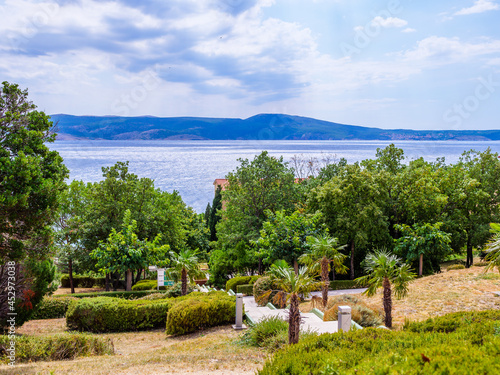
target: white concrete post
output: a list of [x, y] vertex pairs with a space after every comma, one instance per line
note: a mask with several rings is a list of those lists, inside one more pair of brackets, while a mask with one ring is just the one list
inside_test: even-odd
[[339, 332], [341, 330], [345, 332], [349, 331], [351, 327], [351, 307], [347, 306], [339, 306], [338, 309], [338, 328]]
[[237, 293], [236, 296], [236, 321], [234, 326], [233, 324], [233, 329], [238, 330], [244, 329], [248, 327], [242, 324], [243, 314], [243, 294], [241, 293]]

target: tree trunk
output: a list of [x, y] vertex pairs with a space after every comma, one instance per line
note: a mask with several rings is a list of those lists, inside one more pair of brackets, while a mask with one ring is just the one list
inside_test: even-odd
[[110, 275], [111, 274], [107, 273], [105, 275], [105, 289], [108, 293], [110, 290]]
[[385, 315], [385, 326], [388, 328], [392, 328], [392, 309], [391, 284], [388, 278], [386, 276], [383, 281], [383, 304]]
[[132, 270], [128, 269], [126, 272], [126, 291], [131, 291], [132, 283], [133, 274]]
[[293, 265], [294, 269], [296, 275], [298, 275], [299, 267], [297, 260], [298, 259], [294, 259]]
[[350, 263], [350, 276], [351, 280], [354, 280], [355, 276], [354, 271], [354, 258], [355, 246], [354, 241], [352, 241], [351, 246]]
[[470, 268], [473, 264], [473, 249], [471, 236], [472, 235], [468, 234], [467, 243], [467, 253], [466, 264], [466, 268]]
[[297, 293], [292, 293], [290, 300], [289, 323], [289, 328], [288, 332], [289, 344], [294, 344], [298, 343], [299, 339], [300, 325], [300, 320], [299, 299]]
[[423, 253], [421, 253], [419, 259], [419, 267], [418, 276], [421, 277], [423, 273]]
[[71, 294], [73, 294], [75, 293], [73, 275], [73, 270], [72, 266], [73, 266], [71, 257], [70, 259], [69, 257], [68, 262], [68, 266], [69, 280], [70, 284]]
[[134, 284], [140, 281], [142, 271], [140, 268], [138, 271], [137, 269], [137, 274], [135, 278]]
[[326, 308], [328, 301], [329, 278], [328, 272], [329, 260], [325, 257], [324, 256], [321, 260], [321, 277], [323, 284], [322, 291], [323, 307]]
[[183, 296], [187, 294], [187, 273], [186, 269], [183, 268], [181, 272], [181, 295]]

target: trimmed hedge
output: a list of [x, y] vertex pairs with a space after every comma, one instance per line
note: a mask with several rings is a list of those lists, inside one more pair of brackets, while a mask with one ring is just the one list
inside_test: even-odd
[[237, 290], [237, 286], [240, 285], [245, 285], [249, 284], [253, 285], [261, 276], [260, 275], [257, 275], [253, 276], [241, 276], [235, 277], [231, 279], [226, 282], [226, 291], [233, 290], [236, 294]]
[[104, 332], [118, 332], [144, 330], [164, 327], [166, 322], [167, 313], [172, 306], [177, 302], [173, 299], [149, 300], [127, 300], [118, 298], [104, 297], [97, 297], [95, 298], [85, 298], [71, 304], [66, 314], [67, 327], [71, 330], [86, 331], [99, 333]]
[[440, 332], [449, 333], [461, 328], [470, 326], [473, 324], [483, 324], [489, 321], [494, 321], [500, 326], [500, 310], [489, 310], [487, 311], [482, 311], [460, 312], [448, 314], [440, 317], [431, 318], [421, 322], [408, 322], [404, 324], [404, 329], [411, 332]]
[[[138, 282], [133, 286], [132, 287], [132, 291], [154, 290], [158, 289], [157, 288], [157, 280], [141, 280]], [[162, 286], [160, 286], [160, 290], [166, 290], [167, 288], [168, 287]]]
[[[84, 288], [91, 288], [95, 286], [105, 288], [105, 278], [103, 277], [96, 278], [88, 276], [73, 275], [73, 285], [76, 289], [77, 287]], [[66, 288], [70, 288], [70, 282], [68, 273], [61, 276], [61, 287]]]
[[[57, 335], [43, 336], [17, 336], [16, 341], [15, 352], [16, 362], [29, 362], [47, 360], [70, 360], [78, 357], [110, 354], [114, 354], [114, 349], [112, 341], [103, 337], [79, 333], [66, 333]], [[8, 349], [10, 346], [10, 338], [6, 335], [0, 335], [0, 348], [4, 348]], [[0, 362], [9, 363], [10, 361], [6, 350], [0, 350]]]
[[52, 319], [61, 318], [65, 317], [67, 311], [70, 304], [74, 301], [78, 301], [78, 299], [74, 297], [70, 296], [65, 296], [60, 298], [48, 297], [44, 297], [40, 304], [36, 308], [36, 310], [31, 318], [32, 320], [43, 319]]
[[241, 285], [237, 285], [236, 288], [237, 289], [237, 293], [242, 293], [248, 296], [252, 296], [253, 294], [253, 284], [245, 284]]
[[157, 290], [150, 290], [146, 291], [120, 291], [100, 292], [80, 293], [70, 294], [56, 295], [52, 298], [62, 298], [70, 296], [80, 299], [84, 298], [105, 297], [111, 297], [116, 298], [127, 299], [131, 300], [140, 298], [150, 294], [157, 293]]
[[354, 289], [367, 287], [366, 286], [360, 285], [354, 280], [332, 280], [334, 281], [330, 281], [330, 290], [331, 290]]
[[235, 298], [224, 292], [216, 291], [218, 292], [200, 293], [194, 293], [184, 300], [173, 306], [168, 312], [166, 327], [167, 334], [180, 335], [194, 332], [201, 329], [220, 325], [230, 323], [235, 321]]
[[[498, 311], [489, 311], [482, 313], [457, 313], [435, 319], [431, 322], [412, 323], [406, 328], [419, 327], [419, 331], [393, 331], [370, 328], [308, 338], [298, 344], [286, 347], [275, 354], [258, 373], [263, 375], [293, 374], [298, 375], [343, 374], [349, 375], [374, 374], [496, 374], [500, 373], [500, 343]], [[444, 326], [447, 330], [449, 326], [446, 322], [451, 323], [455, 330], [450, 333], [441, 332]]]

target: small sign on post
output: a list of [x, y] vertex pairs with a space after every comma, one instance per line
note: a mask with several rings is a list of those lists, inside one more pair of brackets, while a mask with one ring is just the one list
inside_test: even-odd
[[242, 325], [243, 311], [243, 294], [241, 293], [237, 293], [236, 296], [236, 314], [235, 323], [237, 323], [231, 327], [236, 330], [240, 330], [248, 328], [243, 324]]

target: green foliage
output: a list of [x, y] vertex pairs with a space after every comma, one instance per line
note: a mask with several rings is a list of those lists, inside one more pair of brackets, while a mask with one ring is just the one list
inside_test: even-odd
[[465, 269], [465, 265], [461, 264], [454, 264], [449, 266], [445, 269], [448, 271], [454, 270]]
[[[256, 281], [253, 286], [253, 295], [256, 301], [259, 306], [263, 306], [267, 305], [278, 292], [276, 283], [268, 276], [263, 276]], [[274, 290], [271, 294], [266, 295], [269, 290]]]
[[69, 296], [66, 296], [57, 298], [51, 297], [44, 297], [40, 304], [37, 307], [31, 319], [52, 319], [61, 318], [65, 317], [67, 311], [71, 303], [78, 300], [77, 298]]
[[253, 276], [239, 276], [231, 279], [226, 282], [226, 291], [233, 290], [233, 292], [236, 292], [236, 288], [238, 285], [242, 285], [247, 284], [253, 285], [261, 276], [257, 275]]
[[80, 299], [84, 298], [105, 297], [109, 297], [125, 299], [129, 299], [131, 300], [146, 296], [157, 292], [149, 289], [145, 291], [120, 291], [100, 292], [80, 293], [60, 295], [54, 295], [53, 298], [64, 298], [69, 296]]
[[[133, 291], [152, 290], [157, 289], [157, 280], [141, 280], [135, 284], [132, 288], [132, 292]], [[168, 287], [164, 286], [160, 286], [160, 290], [164, 290]]]
[[[279, 317], [271, 316], [262, 318], [257, 324], [250, 326], [241, 339], [241, 342], [247, 345], [257, 347], [263, 347], [272, 349], [276, 349], [287, 344], [287, 340], [288, 322], [287, 322]], [[280, 345], [276, 345], [279, 341]]]
[[188, 282], [192, 283], [197, 279], [207, 277], [200, 268], [198, 261], [197, 251], [186, 248], [182, 248], [178, 254], [170, 250], [170, 257], [171, 267], [167, 269], [165, 275], [175, 281], [180, 281], [181, 285], [181, 295], [187, 295]]
[[440, 270], [439, 264], [443, 262], [446, 257], [450, 254], [452, 250], [450, 246], [451, 239], [449, 234], [440, 230], [443, 223], [439, 222], [434, 224], [427, 223], [421, 224], [415, 224], [411, 227], [405, 224], [395, 226], [397, 230], [401, 232], [402, 236], [395, 241], [396, 245], [394, 251], [398, 255], [403, 257], [407, 262], [414, 262], [418, 260], [421, 255], [425, 263], [422, 264], [425, 273], [432, 273]]
[[338, 321], [338, 306], [351, 306], [351, 319], [363, 327], [377, 327], [383, 324], [384, 319], [382, 310], [372, 307], [356, 296], [345, 294], [347, 295], [341, 295], [329, 300], [324, 315], [324, 321]]
[[488, 270], [496, 268], [500, 271], [500, 224], [490, 223], [491, 231], [494, 235], [493, 237], [487, 245], [485, 261], [489, 263], [486, 267], [485, 272], [490, 271]]
[[[285, 347], [270, 358], [258, 374], [263, 375], [281, 375], [285, 374], [302, 375], [339, 374], [410, 374], [492, 374], [500, 372], [500, 364], [497, 359], [500, 354], [500, 337], [495, 334], [498, 323], [498, 311], [478, 313], [462, 313], [449, 315], [452, 320], [461, 320], [457, 328], [447, 333], [441, 333], [443, 327], [434, 327], [426, 331], [419, 330], [411, 331], [392, 331], [370, 328], [333, 334], [327, 334], [306, 339], [296, 345]], [[447, 316], [437, 319], [447, 320]]]
[[305, 215], [297, 211], [288, 216], [282, 210], [275, 213], [267, 212], [267, 219], [262, 225], [260, 232], [260, 237], [255, 243], [257, 247], [259, 256], [263, 259], [265, 263], [270, 265], [276, 260], [282, 259], [286, 261], [290, 264], [297, 262], [299, 258], [308, 247], [307, 239], [312, 236], [317, 236], [322, 228], [319, 224], [320, 214], [310, 215]]
[[[25, 335], [16, 337], [16, 361], [21, 363], [41, 361], [72, 360], [79, 357], [110, 355], [114, 354], [114, 347], [112, 341], [108, 338], [79, 333], [65, 333], [61, 334], [46, 336], [31, 336]], [[4, 335], [0, 337], [0, 347], [5, 348], [10, 347], [10, 340], [8, 336]], [[2, 350], [0, 353], [0, 362], [9, 363], [6, 352]]]
[[206, 294], [200, 293], [191, 294], [189, 297], [175, 305], [169, 310], [166, 325], [166, 330], [167, 334], [176, 335], [180, 335], [194, 332], [201, 329], [230, 323], [235, 321], [235, 299], [224, 292], [211, 292]]
[[241, 293], [245, 295], [249, 296], [253, 295], [253, 284], [244, 284], [240, 285], [237, 285], [236, 290], [237, 288], [237, 293]]
[[426, 332], [443, 332], [447, 333], [454, 332], [459, 329], [469, 331], [473, 328], [472, 326], [478, 326], [492, 321], [495, 322], [500, 322], [500, 310], [487, 310], [489, 311], [472, 312], [474, 311], [466, 312], [459, 312], [448, 314], [444, 316], [433, 318], [431, 318], [421, 322], [409, 322], [405, 324], [404, 328], [406, 331], [419, 333]]
[[[96, 286], [101, 288], [105, 287], [105, 278], [103, 277], [81, 276], [77, 275], [73, 275], [73, 285], [76, 289], [77, 287], [84, 288], [91, 288]], [[62, 288], [70, 288], [69, 274], [62, 275], [60, 280]]]
[[163, 327], [165, 325], [168, 311], [177, 301], [173, 299], [149, 300], [130, 300], [108, 297], [96, 297], [94, 298], [83, 298], [70, 305], [66, 315], [67, 326], [71, 330], [86, 331], [98, 333], [107, 332], [121, 332], [151, 329]]

